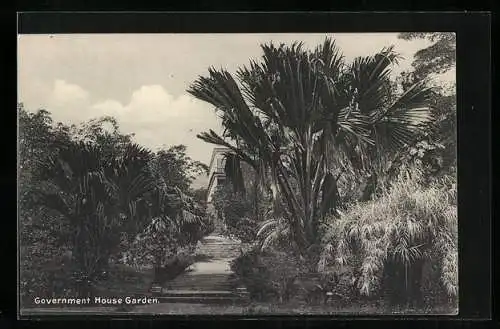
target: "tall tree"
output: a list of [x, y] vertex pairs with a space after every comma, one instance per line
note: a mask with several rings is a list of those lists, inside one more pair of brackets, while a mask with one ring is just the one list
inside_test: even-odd
[[425, 32], [414, 32], [412, 33], [403, 33], [399, 34], [399, 38], [406, 40], [421, 39], [425, 39], [431, 42], [431, 45], [416, 52], [414, 56], [414, 61], [412, 65], [414, 69], [414, 74], [420, 78], [425, 78], [430, 74], [437, 74], [444, 73], [456, 65], [456, 34], [447, 32], [423, 33]]
[[71, 234], [71, 227], [60, 220], [57, 214], [47, 209], [35, 206], [33, 202], [33, 192], [43, 187], [41, 166], [60, 148], [70, 142], [69, 127], [60, 124], [54, 126], [49, 111], [41, 110], [34, 113], [26, 111], [23, 104], [18, 104], [18, 210], [20, 257], [20, 291], [22, 300], [32, 302], [32, 295], [44, 295], [51, 291], [51, 269], [55, 260], [60, 259], [68, 247], [68, 239]]
[[91, 119], [83, 123], [79, 126], [72, 126], [71, 128], [72, 138], [75, 140], [97, 145], [100, 147], [104, 157], [112, 158], [124, 152], [128, 145], [133, 144], [133, 138], [134, 134], [124, 134], [120, 131], [118, 121], [113, 117], [107, 116]]
[[[409, 72], [404, 72], [400, 78], [405, 88], [417, 81], [425, 80], [429, 81], [431, 77], [445, 73], [456, 67], [456, 33], [438, 32], [435, 33], [402, 33], [398, 36], [403, 40], [425, 39], [431, 42], [431, 45], [416, 52], [412, 63], [413, 71]], [[455, 88], [449, 88], [445, 89], [442, 85], [441, 88], [435, 88], [430, 96], [430, 103], [432, 106], [432, 113], [435, 119], [433, 124], [433, 128], [428, 137], [427, 143], [440, 150], [434, 158], [436, 158], [444, 172], [453, 171], [456, 164], [456, 147], [457, 143], [456, 130], [456, 93]], [[426, 151], [421, 148], [416, 150], [422, 152]]]
[[164, 150], [162, 150], [156, 153], [156, 158], [166, 184], [170, 186], [175, 186], [186, 192], [188, 191], [193, 180], [202, 173], [207, 173], [208, 167], [204, 164], [198, 161], [192, 160], [186, 153], [186, 145], [176, 145]]
[[[206, 216], [203, 205], [194, 198], [184, 192], [180, 187], [168, 184], [164, 176], [164, 164], [159, 157], [155, 157], [148, 165], [149, 172], [154, 182], [155, 188], [148, 199], [147, 204], [149, 216], [149, 224], [136, 237], [131, 250], [135, 265], [146, 264], [152, 264], [155, 270], [155, 280], [159, 280], [161, 271], [169, 259], [176, 255], [181, 247], [193, 247], [206, 233], [210, 224]], [[170, 170], [177, 170], [173, 166]]]
[[[156, 245], [155, 256], [160, 261], [169, 255], [165, 248], [175, 250], [179, 247], [195, 243], [207, 232], [203, 206], [187, 194], [192, 178], [200, 171], [206, 170], [206, 166], [187, 157], [185, 146], [175, 146], [156, 154], [132, 142], [132, 135], [121, 134], [115, 118], [107, 117], [91, 120], [80, 126], [69, 126], [53, 123], [49, 112], [42, 110], [35, 113], [26, 112], [20, 103], [19, 112], [20, 190], [20, 216], [23, 272], [23, 283], [33, 279], [27, 273], [35, 274], [28, 268], [44, 256], [44, 263], [51, 263], [58, 250], [71, 249], [72, 264], [80, 275], [82, 294], [88, 293], [89, 285], [107, 266], [109, 259], [130, 248], [136, 238], [147, 236], [147, 248]], [[44, 268], [37, 267], [41, 274], [46, 274]]]
[[131, 145], [126, 148], [123, 156], [118, 156], [112, 159], [104, 156], [104, 152], [100, 145], [83, 142], [75, 142], [62, 149], [45, 164], [45, 186], [37, 191], [38, 203], [43, 206], [59, 213], [62, 217], [73, 229], [70, 243], [73, 248], [73, 256], [83, 277], [92, 279], [107, 265], [108, 259], [120, 242], [121, 232], [126, 232], [131, 228], [137, 229], [147, 216], [145, 200], [145, 194], [151, 190], [153, 183], [142, 169], [147, 165], [149, 152], [136, 145]]
[[[267, 186], [275, 202], [271, 219], [262, 226], [261, 233], [266, 231], [264, 241], [271, 242], [284, 234], [288, 235], [304, 256], [320, 241], [320, 224], [324, 216], [338, 208], [338, 191], [336, 186], [339, 159], [346, 157], [354, 166], [363, 167], [369, 149], [378, 146], [379, 150], [399, 148], [405, 145], [421, 132], [422, 128], [430, 119], [427, 101], [428, 89], [418, 82], [394, 100], [390, 100], [389, 76], [392, 64], [397, 61], [398, 56], [391, 48], [387, 48], [372, 56], [358, 58], [347, 65], [334, 41], [328, 39], [313, 51], [305, 50], [300, 42], [290, 46], [269, 44], [261, 46], [264, 54], [261, 62], [252, 61], [249, 67], [242, 67], [237, 73], [237, 81], [228, 71], [209, 68], [209, 77], [200, 77], [187, 91], [196, 97], [213, 105], [221, 115], [225, 133], [221, 136], [211, 130], [198, 136], [207, 142], [227, 147], [242, 161], [248, 163], [259, 175], [263, 186]], [[283, 222], [287, 223], [283, 230], [270, 229], [282, 226]]]

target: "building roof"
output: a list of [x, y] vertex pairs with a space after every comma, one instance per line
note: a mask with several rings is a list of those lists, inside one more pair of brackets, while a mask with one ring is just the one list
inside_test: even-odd
[[209, 166], [209, 168], [212, 168], [214, 160], [215, 160], [215, 156], [218, 154], [230, 152], [232, 152], [229, 148], [223, 147], [215, 147], [213, 150]]

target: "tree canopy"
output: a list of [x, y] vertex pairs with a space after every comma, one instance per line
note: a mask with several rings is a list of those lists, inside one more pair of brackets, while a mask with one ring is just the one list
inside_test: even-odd
[[438, 74], [443, 73], [456, 65], [456, 34], [447, 32], [436, 32], [432, 33], [416, 32], [404, 33], [399, 34], [399, 38], [406, 40], [421, 39], [426, 39], [433, 43], [431, 45], [416, 52], [414, 56], [414, 61], [412, 64], [416, 76], [420, 78], [424, 78], [431, 74]]
[[[48, 111], [27, 112], [21, 103], [18, 107], [19, 115], [19, 150], [20, 238], [23, 262], [23, 282], [29, 287], [32, 282], [44, 282], [28, 276], [34, 268], [49, 266], [57, 255], [70, 249], [72, 264], [80, 280], [95, 280], [99, 273], [107, 267], [110, 259], [118, 259], [124, 251], [135, 251], [136, 255], [143, 255], [153, 249], [154, 259], [144, 257], [141, 262], [148, 261], [156, 266], [162, 266], [170, 253], [185, 245], [196, 243], [209, 229], [202, 202], [192, 197], [191, 182], [195, 175], [206, 169], [206, 165], [188, 158], [185, 145], [173, 146], [165, 150], [154, 152], [135, 143], [132, 134], [121, 134], [117, 121], [110, 117], [97, 118], [76, 126], [54, 123]], [[23, 294], [32, 289], [43, 289], [41, 286], [24, 289]], [[35, 245], [38, 250], [35, 258]], [[146, 234], [150, 239], [143, 239]]]
[[414, 83], [401, 94], [394, 95], [389, 78], [392, 66], [397, 64], [398, 56], [390, 46], [373, 55], [356, 58], [350, 63], [346, 63], [342, 54], [332, 39], [327, 39], [313, 51], [305, 49], [301, 43], [295, 43], [290, 46], [269, 44], [262, 45], [263, 56], [261, 61], [251, 61], [249, 66], [243, 66], [238, 71], [235, 78], [227, 70], [210, 68], [207, 77], [199, 77], [188, 90], [193, 96], [214, 106], [221, 117], [225, 132], [220, 135], [211, 130], [198, 136], [206, 142], [227, 147], [243, 162], [247, 163], [259, 174], [262, 185], [267, 187], [274, 200], [273, 214], [264, 228], [279, 227], [278, 223], [286, 222], [284, 229], [272, 230], [265, 234], [264, 241], [269, 242], [285, 234], [303, 251], [318, 243], [321, 219], [327, 214], [338, 210], [339, 204], [337, 184], [338, 177], [346, 166], [360, 172], [369, 171], [381, 153], [397, 150], [415, 140], [431, 120], [428, 98], [430, 90], [422, 83]]

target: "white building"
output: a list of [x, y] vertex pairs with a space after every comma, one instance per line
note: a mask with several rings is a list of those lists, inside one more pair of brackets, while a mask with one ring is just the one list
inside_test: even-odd
[[[209, 166], [208, 180], [207, 195], [207, 213], [216, 216], [214, 207], [212, 203], [212, 198], [217, 187], [225, 182], [226, 177], [225, 176], [225, 155], [229, 150], [223, 147], [217, 147], [213, 149], [211, 160]], [[221, 225], [216, 223], [216, 231], [222, 227], [218, 225]]]
[[223, 147], [214, 148], [209, 166], [207, 196], [207, 203], [210, 204], [212, 199], [213, 194], [215, 191], [217, 186], [224, 183], [225, 179], [226, 179], [224, 170], [225, 166], [225, 155], [229, 150]]

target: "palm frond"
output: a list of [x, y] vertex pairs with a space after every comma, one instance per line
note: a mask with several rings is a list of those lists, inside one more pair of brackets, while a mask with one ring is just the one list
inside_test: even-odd
[[458, 272], [456, 264], [457, 260], [457, 224], [455, 211], [449, 211], [449, 201], [445, 190], [434, 187], [424, 187], [414, 182], [415, 176], [401, 176], [397, 182], [380, 199], [357, 205], [341, 218], [334, 221], [329, 227], [323, 243], [329, 245], [330, 254], [323, 259], [339, 265], [344, 265], [353, 254], [363, 262], [359, 265], [360, 277], [360, 284], [359, 288], [363, 294], [370, 294], [379, 286], [385, 262], [389, 259], [409, 270], [418, 261], [433, 262], [441, 268], [441, 280], [449, 295], [453, 296], [457, 289]]
[[256, 234], [257, 237], [259, 237], [265, 232], [270, 229], [276, 227], [278, 224], [279, 226], [279, 219], [272, 218], [267, 220], [262, 223], [257, 233]]
[[259, 166], [254, 159], [246, 154], [240, 149], [236, 147], [225, 141], [225, 140], [212, 130], [211, 129], [208, 133], [206, 132], [197, 135], [197, 139], [198, 138], [208, 143], [214, 144], [226, 147], [232, 150], [246, 162], [256, 168]]
[[359, 57], [354, 60], [350, 67], [348, 72], [351, 77], [350, 82], [350, 87], [354, 92], [354, 101], [359, 104], [359, 108], [362, 113], [367, 114], [375, 110], [383, 108], [389, 82], [389, 77], [392, 65], [397, 63], [399, 56], [393, 49], [393, 46], [382, 50], [373, 56]]
[[370, 114], [371, 120], [375, 126], [376, 134], [381, 137], [380, 141], [385, 142], [394, 149], [402, 148], [415, 140], [418, 136], [424, 132], [427, 127], [433, 120], [431, 110], [427, 103], [430, 91], [423, 83], [417, 83], [410, 88], [384, 111], [375, 111]]
[[[424, 84], [412, 87], [391, 104], [391, 86], [389, 78], [393, 64], [397, 64], [398, 56], [392, 47], [386, 48], [372, 56], [356, 58], [349, 66], [345, 66], [343, 58], [334, 41], [328, 38], [312, 52], [305, 49], [301, 43], [295, 43], [289, 46], [269, 44], [262, 45], [263, 55], [261, 61], [251, 61], [249, 65], [238, 70], [235, 78], [225, 70], [208, 69], [208, 77], [200, 77], [191, 86], [188, 92], [197, 98], [214, 106], [221, 118], [225, 132], [221, 137], [212, 130], [197, 136], [206, 142], [227, 147], [231, 152], [231, 161], [226, 162], [227, 171], [241, 184], [238, 161], [249, 163], [259, 175], [259, 184], [269, 190], [274, 201], [275, 215], [283, 217], [285, 226], [281, 227], [278, 223], [268, 225], [261, 235], [269, 242], [278, 239], [278, 232], [289, 230], [292, 239], [305, 250], [317, 242], [319, 235], [319, 222], [329, 213], [324, 209], [339, 208], [340, 198], [329, 190], [336, 190], [339, 172], [350, 171], [363, 174], [375, 168], [374, 162], [382, 140], [400, 148], [417, 136], [429, 121]], [[356, 230], [367, 233], [365, 239], [368, 244], [376, 237], [389, 234], [377, 225], [367, 224], [368, 229]], [[385, 256], [385, 247], [377, 245], [377, 257]], [[416, 249], [411, 249], [412, 256]]]

